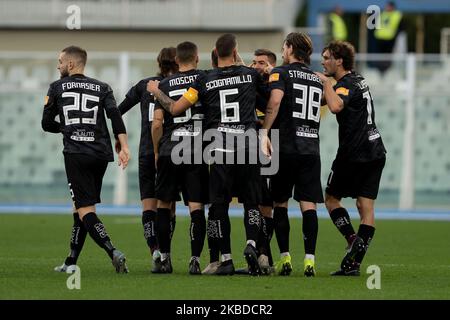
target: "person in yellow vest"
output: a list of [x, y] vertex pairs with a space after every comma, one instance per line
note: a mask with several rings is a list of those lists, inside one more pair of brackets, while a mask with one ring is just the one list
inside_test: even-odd
[[336, 6], [333, 11], [329, 14], [328, 19], [328, 27], [327, 42], [335, 40], [339, 40], [343, 41], [347, 40], [347, 28], [345, 22], [343, 18], [343, 11], [341, 7], [340, 6]]
[[[379, 53], [392, 53], [395, 43], [398, 34], [401, 28], [402, 13], [396, 9], [395, 3], [391, 1], [386, 4], [384, 11], [380, 14], [380, 28], [377, 28], [374, 32], [374, 36], [376, 40]], [[378, 64], [378, 68], [381, 72], [385, 72], [391, 65], [391, 60], [387, 61], [382, 61]]]

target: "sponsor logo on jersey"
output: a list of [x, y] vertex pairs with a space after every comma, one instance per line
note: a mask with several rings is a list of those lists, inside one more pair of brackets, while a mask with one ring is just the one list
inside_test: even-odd
[[341, 95], [348, 96], [349, 94], [349, 89], [343, 87], [339, 87], [341, 88], [336, 89], [336, 93]]
[[271, 82], [278, 81], [279, 79], [280, 74], [278, 73], [274, 73], [272, 74], [271, 74], [269, 78], [269, 82]]

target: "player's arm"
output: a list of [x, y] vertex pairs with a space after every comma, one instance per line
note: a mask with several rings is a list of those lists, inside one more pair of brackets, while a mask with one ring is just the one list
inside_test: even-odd
[[323, 87], [324, 97], [329, 108], [331, 112], [335, 114], [341, 112], [344, 107], [344, 102], [334, 89], [330, 79], [323, 74], [319, 72], [315, 72], [318, 77], [319, 77], [323, 84]]
[[[131, 88], [126, 95], [125, 99], [119, 104], [118, 108], [121, 114], [123, 115], [138, 103], [140, 102], [140, 100], [142, 93], [141, 82]], [[145, 88], [145, 83], [144, 85], [144, 90]]]
[[238, 52], [237, 51], [236, 60], [236, 65], [245, 65], [245, 63], [241, 56], [240, 56]]
[[162, 92], [158, 87], [160, 81], [154, 81], [150, 80], [147, 85], [147, 91], [151, 92], [158, 101], [163, 108], [174, 116], [176, 116], [182, 113], [188, 109], [197, 102], [198, 98], [197, 90], [191, 88], [181, 97], [176, 101], [175, 101]]
[[117, 106], [112, 90], [109, 90], [106, 95], [104, 104], [106, 113], [111, 122], [114, 135], [119, 142], [119, 143], [116, 147], [116, 152], [118, 153], [119, 161], [119, 166], [122, 165], [122, 168], [125, 169], [130, 159], [130, 153], [129, 149], [126, 129], [120, 112]]
[[281, 69], [275, 68], [272, 72], [269, 78], [269, 83], [268, 90], [270, 90], [270, 95], [265, 112], [266, 114], [265, 120], [263, 125], [263, 129], [270, 130], [277, 116], [281, 102], [284, 96], [284, 92], [286, 88], [286, 81], [284, 73]]
[[151, 126], [152, 140], [154, 149], [155, 157], [155, 161], [159, 153], [159, 142], [162, 136], [163, 132], [163, 126], [164, 110], [162, 109], [157, 109], [155, 108], [152, 125]]
[[282, 99], [284, 96], [284, 91], [279, 89], [273, 89], [271, 92], [269, 100], [267, 106], [265, 114], [265, 118], [263, 126], [263, 129], [270, 130], [277, 116]]
[[60, 124], [54, 118], [58, 115], [58, 111], [55, 97], [53, 93], [52, 87], [50, 87], [46, 96], [42, 119], [41, 122], [42, 130], [53, 133], [61, 133]]

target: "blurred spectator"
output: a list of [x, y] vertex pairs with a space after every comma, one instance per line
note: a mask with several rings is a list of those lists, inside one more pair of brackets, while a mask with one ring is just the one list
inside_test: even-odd
[[[401, 28], [402, 13], [396, 9], [395, 3], [391, 1], [388, 1], [380, 17], [380, 28], [375, 30], [374, 33], [376, 52], [381, 53], [392, 53], [397, 37]], [[380, 61], [375, 65], [383, 74], [391, 65], [391, 60], [386, 60], [384, 61]]]
[[334, 40], [339, 40], [343, 41], [347, 40], [347, 28], [343, 18], [343, 11], [340, 6], [336, 6], [332, 12], [328, 16], [327, 23], [327, 27], [326, 44]]

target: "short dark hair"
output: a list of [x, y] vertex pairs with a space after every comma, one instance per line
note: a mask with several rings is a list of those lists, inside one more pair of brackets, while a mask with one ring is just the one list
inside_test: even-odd
[[157, 60], [160, 70], [161, 71], [157, 74], [160, 76], [166, 77], [167, 76], [171, 73], [176, 73], [178, 70], [178, 66], [175, 61], [176, 51], [177, 50], [173, 47], [162, 48], [158, 55]]
[[211, 52], [211, 58], [212, 66], [215, 68], [219, 67], [218, 66], [218, 57], [215, 49], [214, 48]]
[[70, 55], [74, 57], [84, 66], [86, 65], [87, 61], [87, 54], [86, 50], [82, 49], [81, 47], [75, 46], [72, 45], [67, 47], [62, 50], [65, 54]]
[[180, 63], [187, 63], [195, 61], [195, 59], [198, 53], [198, 50], [197, 45], [191, 42], [187, 41], [186, 41], [177, 45], [176, 50], [176, 55]]
[[215, 45], [217, 52], [218, 57], [222, 58], [231, 56], [234, 49], [236, 48], [237, 44], [235, 35], [228, 33], [220, 36], [217, 40]]
[[299, 32], [293, 32], [288, 34], [284, 41], [287, 46], [292, 46], [295, 59], [303, 60], [306, 64], [310, 65], [310, 57], [313, 51], [313, 46], [311, 38], [307, 34]]
[[276, 65], [276, 61], [277, 59], [276, 54], [271, 51], [267, 49], [258, 49], [254, 51], [254, 55], [257, 56], [267, 56], [270, 64], [272, 65]]
[[322, 55], [327, 49], [335, 59], [342, 59], [342, 63], [344, 70], [349, 71], [353, 70], [354, 66], [355, 58], [355, 50], [354, 46], [350, 43], [346, 41], [331, 41], [322, 51]]

